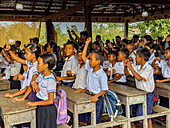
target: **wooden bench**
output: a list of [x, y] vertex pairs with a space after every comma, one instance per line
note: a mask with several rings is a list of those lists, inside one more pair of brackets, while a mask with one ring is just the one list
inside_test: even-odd
[[148, 115], [147, 116], [148, 119], [151, 118], [159, 117], [164, 116], [166, 116], [166, 128], [170, 128], [170, 109], [157, 105], [152, 107], [153, 112], [155, 112], [155, 113]]
[[65, 124], [61, 124], [56, 126], [58, 127], [56, 128], [71, 128], [69, 125]]
[[122, 128], [127, 128], [127, 123], [128, 119], [126, 117], [119, 115], [121, 116], [117, 116], [116, 119], [115, 117], [113, 121], [103, 122], [105, 123], [100, 123], [96, 125], [96, 128], [103, 128], [117, 126], [122, 125]]
[[6, 79], [0, 79], [0, 91], [5, 90], [10, 90], [10, 81]]
[[36, 107], [31, 107], [27, 108], [26, 105], [29, 100], [26, 100], [18, 102], [12, 102], [12, 98], [6, 98], [3, 96], [7, 93], [14, 93], [18, 91], [19, 90], [9, 90], [7, 91], [1, 91], [0, 94], [0, 114], [4, 123], [5, 128], [10, 128], [10, 125], [14, 125], [26, 123], [30, 122], [31, 124], [31, 128], [36, 128]]
[[71, 88], [67, 86], [61, 85], [63, 86], [59, 86], [58, 91], [60, 90], [64, 90], [66, 92], [67, 98], [67, 109], [71, 112], [73, 113], [73, 126], [74, 128], [78, 128], [79, 124], [77, 123], [79, 122], [78, 119], [78, 114], [89, 113], [90, 111], [91, 115], [91, 125], [93, 128], [96, 124], [96, 104], [92, 102], [89, 99], [91, 96], [84, 93], [75, 93], [75, 89]]
[[[109, 89], [113, 90], [113, 91], [119, 96], [121, 103], [125, 105], [126, 116], [128, 120], [127, 122], [128, 126], [126, 127], [130, 128], [131, 126], [131, 122], [142, 120], [144, 120], [143, 127], [146, 128], [147, 128], [147, 111], [146, 100], [146, 96], [147, 92], [139, 90], [135, 88], [129, 87], [127, 86], [114, 83], [110, 83], [112, 84], [109, 84]], [[140, 104], [140, 102], [143, 106], [143, 116], [137, 117], [135, 117], [131, 118], [130, 115], [130, 105], [135, 104]]]

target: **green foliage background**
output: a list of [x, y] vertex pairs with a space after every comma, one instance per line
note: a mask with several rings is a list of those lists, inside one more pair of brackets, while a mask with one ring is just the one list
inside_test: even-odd
[[[28, 44], [29, 43], [29, 39], [38, 36], [39, 24], [38, 22], [13, 22], [10, 24], [0, 24], [0, 46], [2, 47], [4, 44], [9, 43], [13, 43], [17, 40], [21, 40], [22, 44], [22, 49], [24, 44]], [[134, 34], [138, 34], [140, 36], [146, 35], [146, 34], [150, 33], [153, 38], [156, 39], [158, 35], [162, 36], [165, 38], [169, 33], [170, 35], [170, 19], [161, 19], [163, 20], [148, 21], [144, 22], [130, 23], [129, 26], [129, 32], [128, 39], [132, 38]], [[95, 36], [97, 35], [101, 35], [102, 37], [103, 42], [104, 42], [108, 39], [112, 41], [115, 37], [116, 36], [118, 35], [122, 37], [123, 40], [124, 36], [124, 24], [122, 23], [93, 23], [92, 26], [92, 33], [93, 33], [92, 37], [93, 41], [95, 40]], [[65, 43], [66, 43], [69, 38], [67, 33], [65, 33], [61, 30], [60, 23], [55, 23], [54, 27], [57, 32], [58, 44], [60, 46], [61, 46]], [[46, 42], [46, 28], [45, 23], [42, 23], [41, 25], [40, 40], [40, 44], [45, 44]], [[80, 32], [75, 24], [70, 27], [78, 34], [80, 33]]]

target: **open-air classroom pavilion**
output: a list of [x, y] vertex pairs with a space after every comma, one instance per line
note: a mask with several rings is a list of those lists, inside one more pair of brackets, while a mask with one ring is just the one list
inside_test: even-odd
[[[105, 22], [124, 23], [124, 38], [128, 37], [128, 23], [131, 22], [147, 21], [151, 20], [166, 19], [170, 17], [170, 0], [0, 0], [0, 21], [23, 21], [32, 22], [36, 21], [41, 22], [46, 22], [47, 37], [47, 41], [51, 40], [54, 38], [52, 30], [51, 22], [85, 22], [85, 26], [90, 35], [92, 35], [92, 22]], [[148, 16], [143, 17], [142, 14], [143, 12], [147, 12]], [[19, 8], [16, 7], [17, 3], [19, 6]]]

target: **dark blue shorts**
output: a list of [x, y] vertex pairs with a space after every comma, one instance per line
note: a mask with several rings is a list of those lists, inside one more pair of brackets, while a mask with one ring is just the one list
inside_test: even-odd
[[[99, 98], [98, 96], [98, 101], [96, 103], [96, 123], [99, 124], [97, 123], [102, 123], [102, 119], [103, 109], [103, 98], [101, 95]], [[91, 123], [91, 113], [87, 113], [83, 114], [80, 114], [79, 117], [79, 121], [89, 121], [90, 125]]]
[[[147, 93], [146, 97], [147, 95], [147, 113], [148, 115], [152, 113], [152, 109], [154, 98], [152, 93], [151, 92]], [[137, 111], [136, 116], [142, 116], [143, 114], [142, 104], [139, 104], [137, 107]]]

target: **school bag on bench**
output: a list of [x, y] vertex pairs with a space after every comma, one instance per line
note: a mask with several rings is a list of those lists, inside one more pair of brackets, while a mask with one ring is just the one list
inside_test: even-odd
[[104, 108], [103, 112], [106, 113], [107, 111], [109, 118], [110, 116], [111, 121], [115, 118], [116, 118], [117, 115], [121, 115], [123, 112], [122, 106], [121, 106], [119, 97], [117, 95], [115, 92], [109, 89], [104, 95], [103, 97], [104, 103]]
[[69, 122], [70, 118], [68, 115], [67, 110], [67, 109], [66, 94], [64, 90], [60, 90], [56, 97], [54, 101], [54, 103], [57, 109], [57, 125], [67, 123]]

